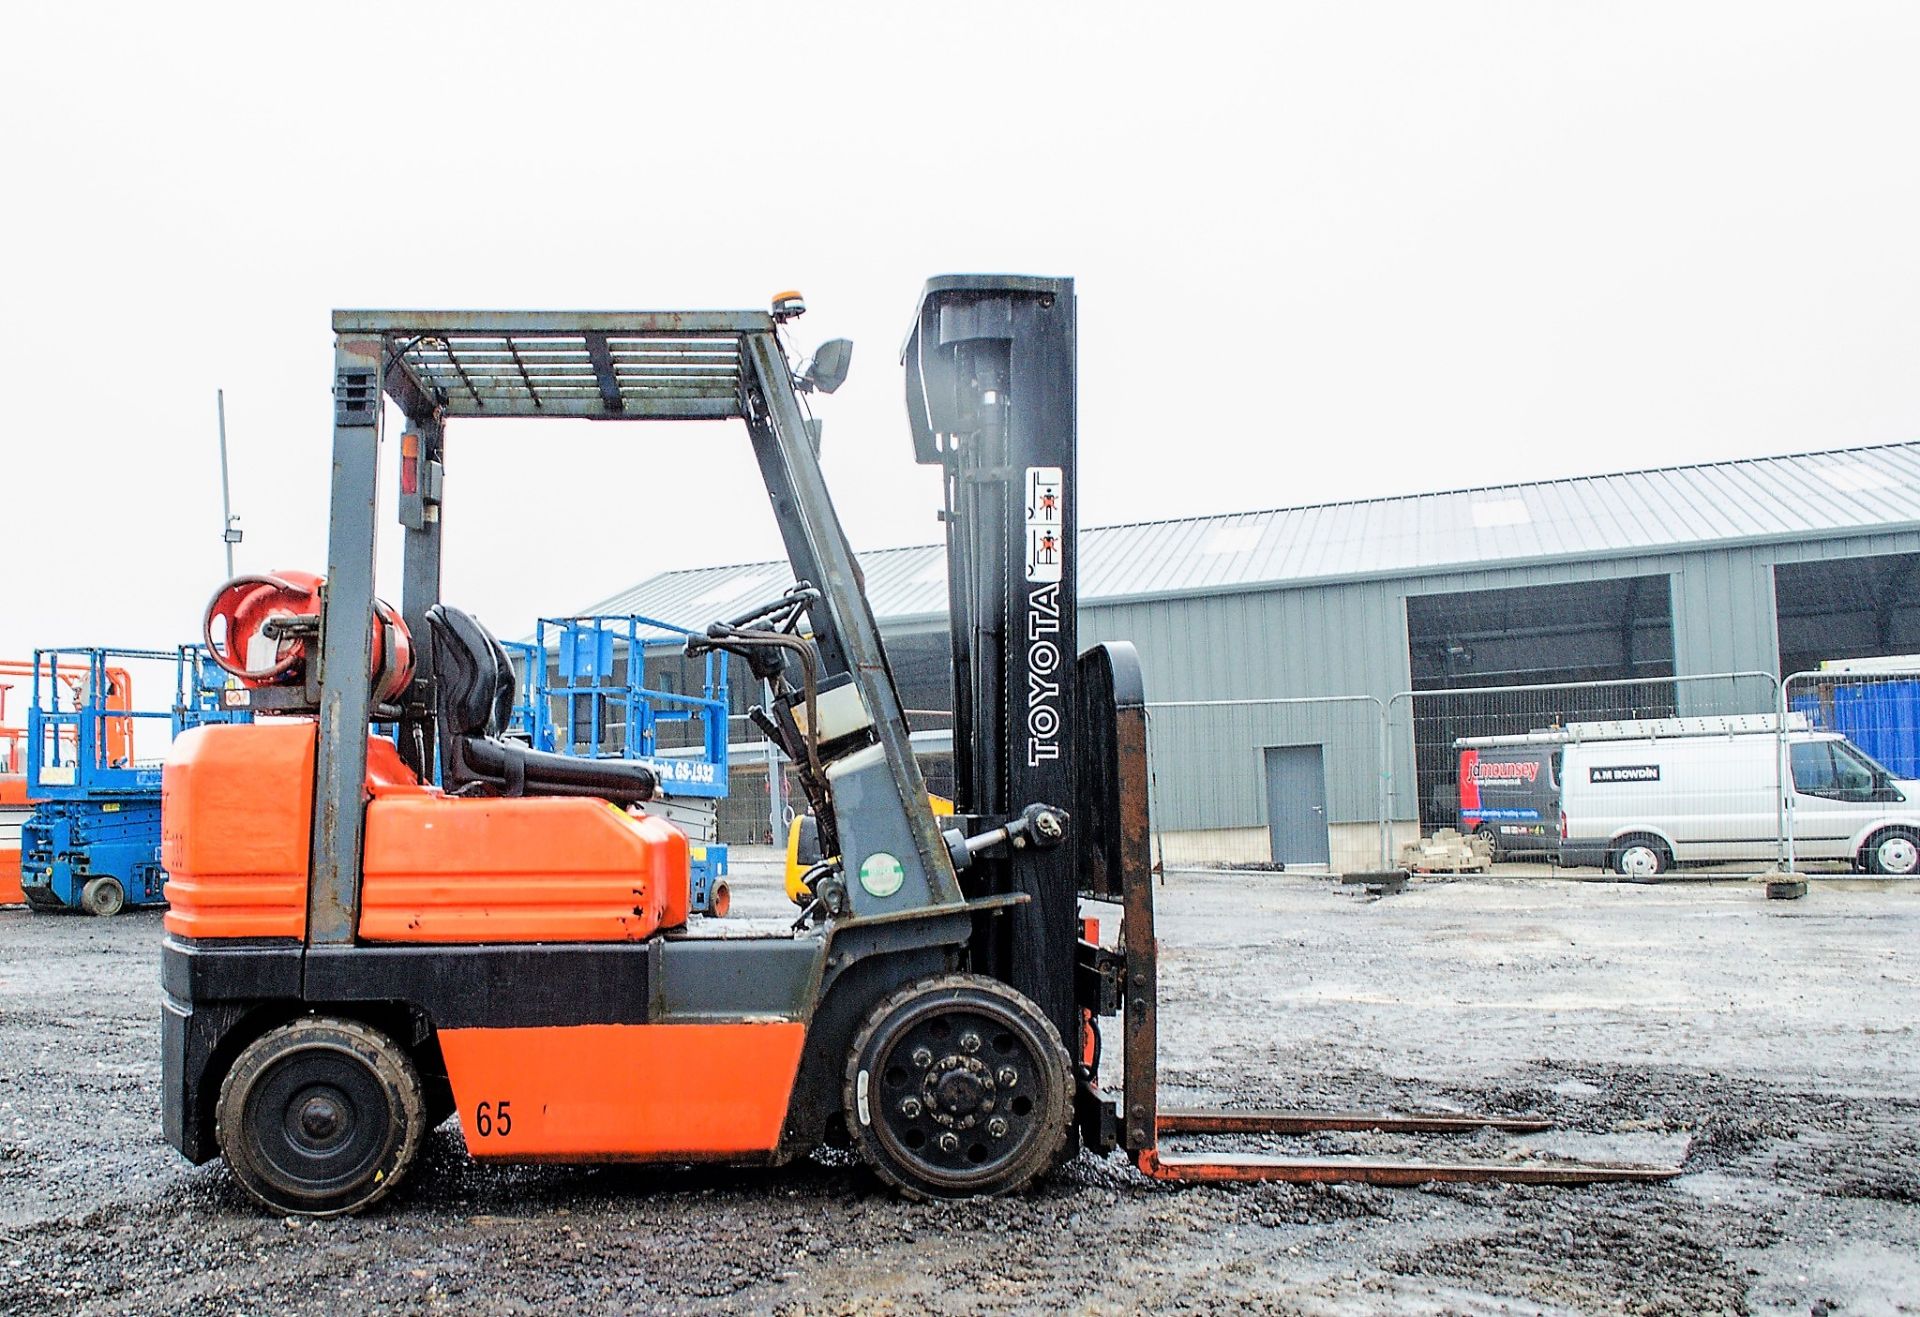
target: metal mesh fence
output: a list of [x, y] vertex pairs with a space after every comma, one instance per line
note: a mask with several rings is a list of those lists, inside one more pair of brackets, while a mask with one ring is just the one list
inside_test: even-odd
[[[1760, 672], [1596, 682], [1407, 691], [1384, 701], [1365, 695], [1257, 700], [1161, 702], [1147, 708], [1155, 862], [1166, 869], [1237, 868], [1356, 872], [1407, 863], [1410, 844], [1450, 828], [1477, 834], [1494, 872], [1543, 873], [1554, 867], [1653, 877], [1677, 871], [1738, 876], [1791, 864], [1813, 874], [1864, 868], [1920, 874], [1920, 670], [1800, 673], [1783, 684]], [[732, 797], [721, 805], [721, 839], [760, 841], [784, 834], [771, 823], [767, 748], [749, 723], [735, 719]], [[951, 714], [911, 709], [908, 717], [930, 790], [952, 793]], [[787, 771], [783, 771], [782, 819], [806, 807]]]
[[1377, 868], [1383, 844], [1382, 819], [1381, 702], [1370, 695], [1245, 701], [1156, 703], [1148, 706], [1151, 805], [1157, 862], [1164, 867], [1281, 867], [1346, 871]]
[[[1425, 867], [1546, 871], [1546, 866], [1608, 868], [1637, 877], [1653, 877], [1687, 865], [1733, 873], [1773, 869], [1786, 853], [1779, 682], [1768, 673], [1409, 691], [1384, 702], [1365, 696], [1153, 704], [1148, 710], [1156, 860], [1165, 867], [1284, 867], [1352, 872], [1409, 863]], [[1451, 828], [1464, 835], [1435, 849], [1431, 839]]]
[[1862, 870], [1886, 876], [1912, 877], [1920, 873], [1920, 669], [1861, 670], [1842, 664], [1837, 670], [1795, 673], [1784, 682], [1782, 698], [1790, 719], [1781, 752], [1791, 787], [1785, 794], [1788, 864], [1806, 872]]
[[[1422, 836], [1448, 827], [1483, 837], [1494, 860], [1618, 867], [1625, 860], [1646, 876], [1681, 863], [1682, 851], [1753, 865], [1774, 862], [1782, 855], [1780, 808], [1770, 807], [1779, 772], [1764, 737], [1776, 727], [1779, 683], [1766, 672], [1408, 691], [1388, 701], [1389, 741], [1403, 757], [1394, 762], [1390, 812], [1395, 819], [1416, 820]], [[1574, 846], [1562, 845], [1562, 816]]]

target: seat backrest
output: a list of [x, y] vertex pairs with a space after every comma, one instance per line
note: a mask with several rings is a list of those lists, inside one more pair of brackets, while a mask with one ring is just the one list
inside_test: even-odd
[[433, 640], [433, 670], [437, 694], [437, 711], [442, 736], [496, 737], [510, 722], [517, 684], [510, 657], [497, 640], [469, 614], [449, 605], [437, 604], [427, 611], [427, 619]]

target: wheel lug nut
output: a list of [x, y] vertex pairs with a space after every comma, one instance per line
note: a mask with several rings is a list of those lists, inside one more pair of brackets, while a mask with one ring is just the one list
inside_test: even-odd
[[983, 1044], [980, 1036], [976, 1033], [970, 1031], [962, 1035], [960, 1042], [961, 1049], [970, 1054], [978, 1052]]
[[942, 1134], [938, 1142], [941, 1151], [951, 1154], [957, 1151], [959, 1147], [959, 1137], [951, 1132]]
[[930, 1050], [924, 1046], [915, 1049], [911, 1056], [911, 1060], [916, 1067], [924, 1069], [932, 1065], [933, 1056]]
[[920, 1100], [914, 1097], [906, 1097], [899, 1105], [900, 1114], [907, 1119], [914, 1119], [920, 1116], [923, 1109]]
[[999, 1085], [1004, 1088], [1012, 1088], [1018, 1083], [1018, 1073], [1010, 1066], [1004, 1066], [998, 1072], [996, 1078]]
[[1006, 1118], [996, 1116], [989, 1120], [986, 1127], [989, 1135], [996, 1139], [1005, 1137], [1009, 1128]]

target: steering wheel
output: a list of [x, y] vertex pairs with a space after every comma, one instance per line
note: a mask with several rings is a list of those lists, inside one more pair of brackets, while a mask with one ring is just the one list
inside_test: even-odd
[[767, 629], [792, 633], [797, 629], [800, 618], [809, 606], [821, 598], [821, 592], [806, 581], [799, 581], [792, 585], [780, 597], [756, 606], [726, 621], [715, 623], [708, 628], [708, 637], [720, 638], [731, 632], [746, 629]]

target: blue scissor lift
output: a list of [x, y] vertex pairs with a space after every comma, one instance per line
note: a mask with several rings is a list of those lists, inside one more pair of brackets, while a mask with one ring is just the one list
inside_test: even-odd
[[532, 642], [503, 640], [499, 643], [508, 652], [518, 671], [514, 703], [506, 730], [509, 735], [523, 735], [538, 749], [551, 750], [553, 746], [534, 743], [536, 696], [537, 685], [545, 680], [545, 665], [538, 659], [539, 649]]
[[724, 914], [727, 903], [728, 848], [713, 840], [716, 802], [728, 794], [728, 695], [724, 654], [708, 653], [699, 695], [652, 688], [646, 684], [647, 648], [671, 645], [676, 655], [691, 630], [641, 615], [592, 615], [539, 619], [535, 644], [510, 647], [530, 670], [525, 704], [515, 711], [535, 748], [588, 758], [618, 758], [645, 763], [660, 781], [661, 813], [696, 836], [691, 844], [693, 912]]
[[[126, 907], [163, 903], [166, 877], [161, 864], [161, 760], [138, 758], [139, 728], [166, 719], [170, 737], [202, 723], [246, 721], [251, 715], [220, 706], [226, 677], [199, 645], [172, 651], [95, 647], [36, 650], [27, 725], [27, 795], [35, 810], [21, 831], [21, 882], [29, 906], [41, 910], [80, 910], [108, 916]], [[131, 664], [150, 668], [162, 662], [174, 665], [174, 701], [169, 710], [133, 706]]]

